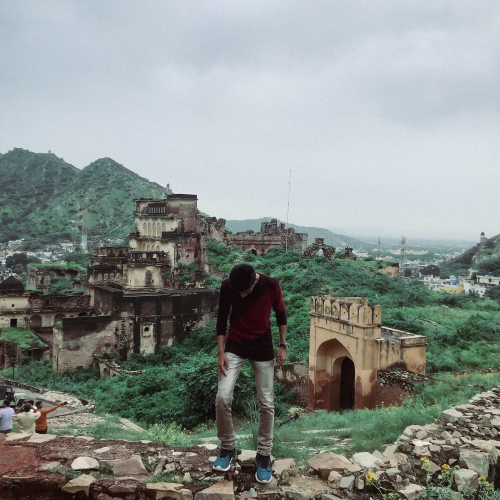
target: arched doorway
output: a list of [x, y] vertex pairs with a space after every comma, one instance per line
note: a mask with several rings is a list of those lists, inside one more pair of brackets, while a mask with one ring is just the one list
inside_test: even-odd
[[341, 411], [354, 408], [355, 400], [355, 365], [348, 350], [335, 338], [322, 344], [317, 351], [315, 377], [314, 386], [315, 384], [315, 407], [325, 409], [328, 411]]
[[340, 411], [349, 410], [354, 409], [355, 399], [355, 368], [354, 363], [351, 359], [346, 357], [342, 361], [341, 368], [339, 401]]

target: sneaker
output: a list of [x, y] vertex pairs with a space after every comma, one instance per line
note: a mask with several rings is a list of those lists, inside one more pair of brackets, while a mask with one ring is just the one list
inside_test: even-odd
[[271, 461], [269, 456], [265, 456], [258, 453], [257, 454], [254, 462], [257, 469], [255, 475], [257, 482], [262, 483], [269, 483], [272, 479]]
[[225, 471], [229, 470], [231, 463], [237, 460], [237, 456], [236, 449], [234, 448], [230, 450], [222, 449], [221, 448], [220, 452], [213, 465], [213, 470], [220, 471]]

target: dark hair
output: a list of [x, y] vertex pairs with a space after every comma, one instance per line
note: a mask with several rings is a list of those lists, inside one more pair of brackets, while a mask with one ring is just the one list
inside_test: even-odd
[[256, 274], [254, 267], [249, 264], [244, 263], [234, 266], [229, 275], [230, 287], [234, 290], [238, 292], [242, 292], [248, 290], [253, 284], [255, 280]]
[[9, 407], [11, 403], [10, 400], [4, 400], [3, 403], [6, 407]]
[[32, 407], [32, 405], [28, 403], [24, 404], [23, 408], [26, 413], [30, 411]]
[[27, 403], [31, 404], [29, 405], [34, 405], [34, 401], [33, 400], [28, 400]]
[[36, 405], [37, 407], [43, 404], [43, 402], [39, 400], [37, 402], [36, 400]]

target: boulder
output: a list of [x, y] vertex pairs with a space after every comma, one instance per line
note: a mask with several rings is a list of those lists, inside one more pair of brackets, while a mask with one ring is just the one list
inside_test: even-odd
[[407, 463], [408, 462], [408, 458], [406, 454], [402, 453], [393, 453], [395, 454], [388, 455], [384, 457], [381, 461], [383, 464], [389, 464], [392, 462], [390, 461], [395, 461], [397, 465], [403, 465]]
[[111, 450], [111, 447], [107, 446], [102, 448], [96, 449], [95, 448], [94, 453], [101, 454], [101, 453], [105, 453]]
[[146, 483], [146, 489], [154, 491], [156, 493], [155, 497], [156, 499], [167, 498], [174, 500], [192, 500], [193, 496], [190, 490], [184, 489], [182, 484], [174, 483], [159, 482], [157, 483]]
[[100, 466], [98, 461], [94, 458], [85, 456], [75, 458], [71, 464], [71, 468], [74, 470], [98, 470]]
[[463, 421], [463, 419], [464, 415], [459, 411], [453, 408], [452, 408], [442, 412], [439, 417], [439, 421], [440, 420], [446, 423], [448, 422], [452, 423], [458, 421]]
[[62, 466], [61, 462], [55, 461], [41, 465], [40, 468], [40, 470], [45, 471], [53, 471], [61, 467], [63, 467]]
[[131, 476], [146, 475], [147, 471], [139, 455], [131, 455], [131, 457], [126, 459], [119, 459], [111, 460], [107, 463], [112, 467], [114, 475], [121, 476]]
[[351, 458], [351, 461], [355, 464], [360, 466], [363, 469], [367, 469], [373, 467], [374, 463], [379, 459], [370, 453], [366, 452], [355, 453]]
[[215, 484], [204, 490], [197, 492], [194, 497], [194, 500], [234, 500], [234, 490], [232, 481], [221, 480]]
[[156, 477], [162, 474], [165, 466], [166, 461], [166, 457], [161, 457], [157, 465], [153, 474], [154, 477]]
[[18, 440], [29, 437], [29, 435], [24, 433], [10, 433], [6, 435], [5, 442], [9, 442]]
[[419, 485], [410, 483], [410, 484], [403, 489], [398, 492], [403, 495], [408, 500], [415, 500], [419, 497], [419, 493], [423, 490], [423, 487]]
[[424, 465], [426, 464], [422, 462], [422, 466], [421, 464], [422, 469], [426, 470], [428, 473], [432, 475], [433, 474], [436, 472], [441, 471], [441, 467], [440, 467], [436, 464], [430, 460], [426, 463], [430, 464], [428, 466]]
[[283, 495], [292, 500], [310, 500], [328, 492], [329, 491], [329, 487], [319, 479], [313, 477], [299, 476], [292, 479], [289, 486], [282, 486], [281, 489]]
[[343, 477], [338, 485], [339, 489], [344, 489], [350, 491], [352, 490], [354, 486], [355, 478], [352, 474], [351, 476]]
[[478, 477], [479, 479], [479, 474], [473, 470], [462, 469], [454, 471], [454, 478], [457, 485], [458, 490], [461, 491], [469, 489], [475, 490], [479, 487]]
[[486, 478], [488, 477], [490, 457], [487, 453], [478, 452], [466, 449], [462, 449], [460, 452], [460, 460], [465, 462], [468, 468], [469, 469], [476, 472], [481, 476]]
[[497, 449], [494, 444], [490, 441], [475, 439], [469, 443], [473, 446], [489, 454], [490, 456], [490, 463], [494, 465], [498, 462], [499, 454]]
[[386, 447], [383, 453], [383, 457], [394, 454], [395, 453], [397, 449], [397, 445], [395, 444], [393, 444]]
[[323, 453], [315, 456], [308, 461], [308, 465], [317, 472], [325, 479], [327, 479], [331, 471], [342, 472], [346, 471], [351, 472], [359, 472], [362, 468], [352, 463], [344, 456], [333, 453]]
[[336, 483], [335, 484], [340, 482], [342, 478], [342, 475], [335, 471], [331, 471], [328, 477], [328, 482], [332, 483]]
[[254, 460], [256, 455], [256, 451], [254, 450], [242, 450], [238, 455], [238, 460], [243, 462], [244, 461], [252, 461]]
[[295, 461], [292, 459], [280, 459], [282, 460], [278, 460], [274, 461], [272, 468], [275, 475], [279, 477], [285, 470], [289, 470], [294, 468], [295, 466]]
[[45, 443], [57, 438], [58, 436], [51, 434], [33, 434], [28, 440], [27, 442], [34, 443]]
[[82, 474], [74, 479], [65, 484], [61, 489], [62, 491], [73, 494], [81, 491], [85, 492], [86, 496], [89, 497], [90, 485], [96, 481], [96, 479], [89, 475]]

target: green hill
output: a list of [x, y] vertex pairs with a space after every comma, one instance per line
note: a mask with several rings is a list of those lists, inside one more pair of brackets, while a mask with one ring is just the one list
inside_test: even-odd
[[[300, 226], [293, 224], [287, 225], [294, 228], [297, 233], [308, 233], [308, 244], [313, 243], [315, 238], [324, 238], [326, 244], [334, 246], [339, 250], [346, 246], [369, 249], [375, 248], [375, 245], [367, 243], [355, 238], [335, 233], [327, 229], [321, 228]], [[226, 220], [226, 227], [234, 233], [243, 232], [247, 230], [260, 231], [261, 223], [265, 221], [270, 221], [272, 218], [266, 217], [267, 218], [240, 220]], [[284, 222], [278, 220], [278, 223]]]
[[142, 197], [161, 197], [165, 189], [158, 184], [149, 181], [109, 158], [102, 158], [80, 170], [53, 154], [34, 153], [20, 148], [16, 148], [0, 156], [0, 203], [1, 209], [0, 242], [21, 238], [36, 239], [45, 243], [55, 242], [61, 239], [80, 240], [81, 225], [87, 225], [89, 236], [100, 234], [110, 237], [125, 237], [133, 228], [133, 208], [132, 199]]

